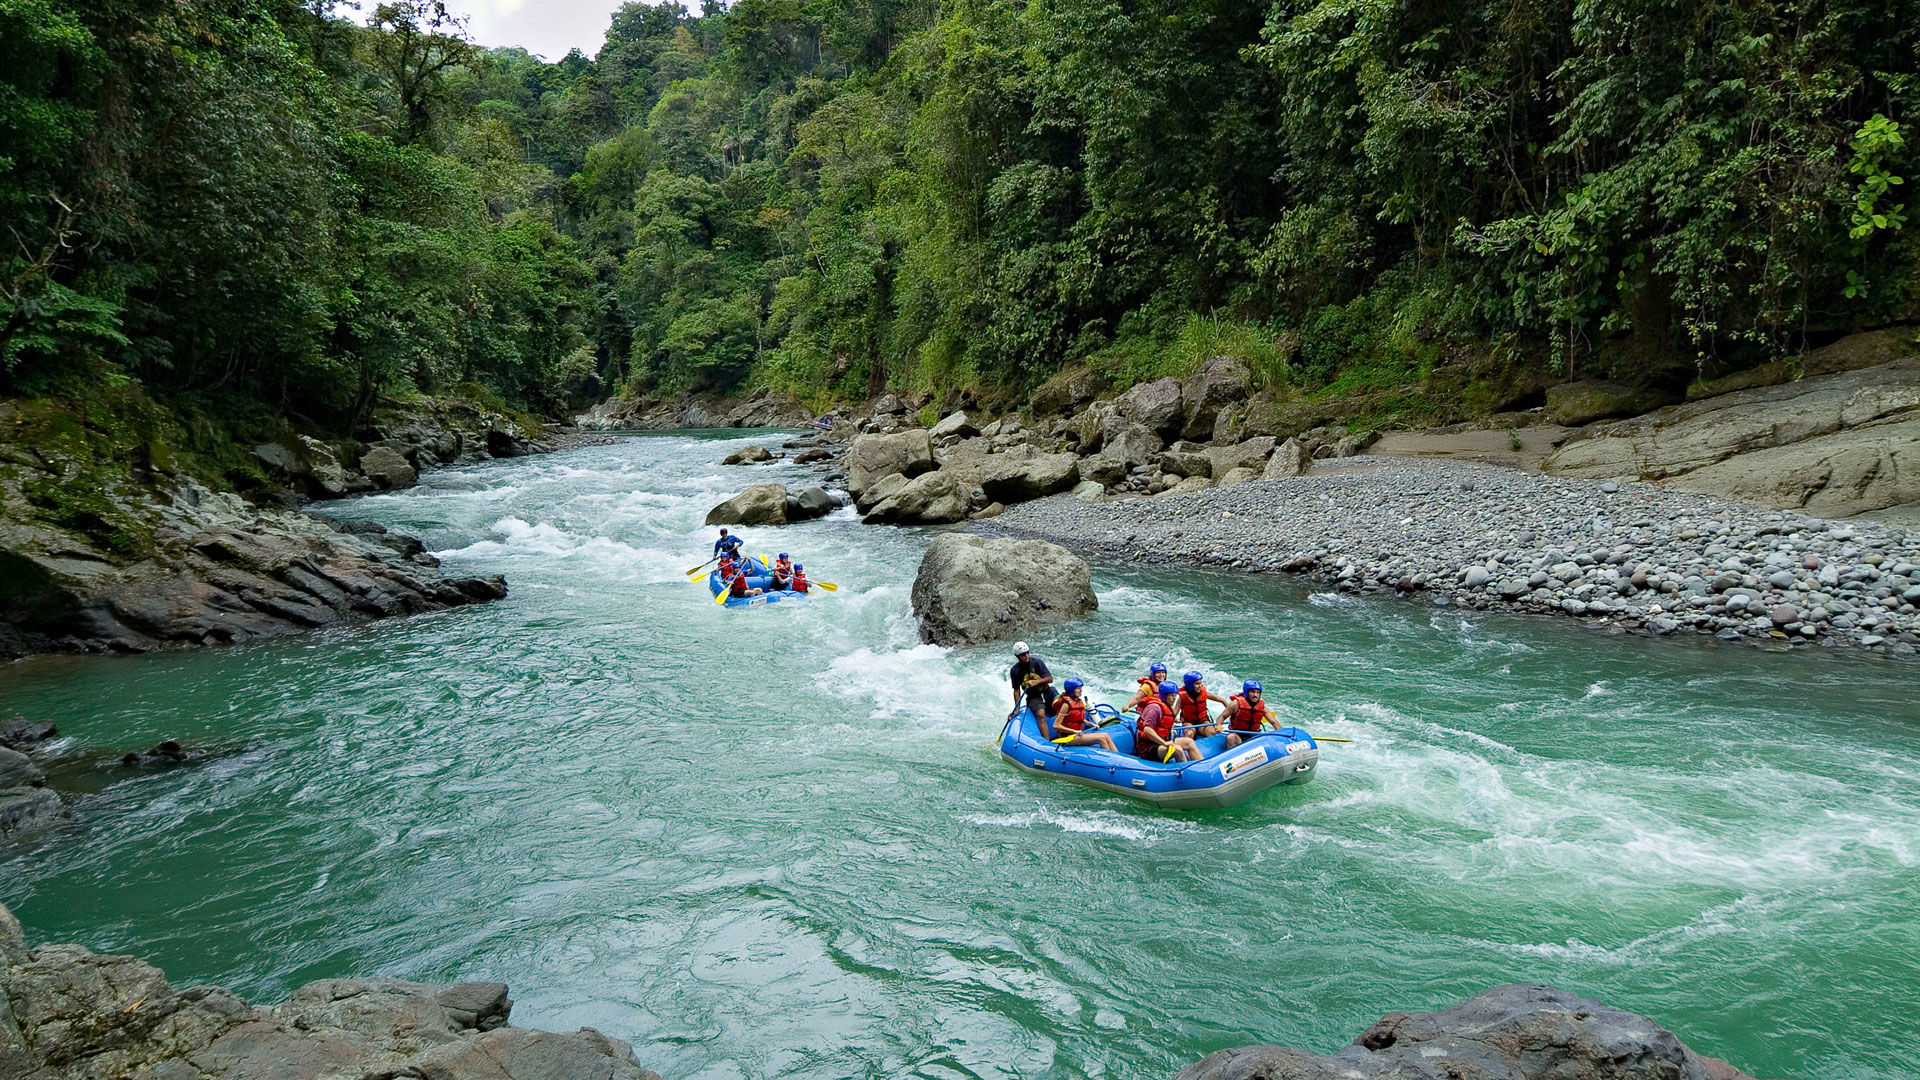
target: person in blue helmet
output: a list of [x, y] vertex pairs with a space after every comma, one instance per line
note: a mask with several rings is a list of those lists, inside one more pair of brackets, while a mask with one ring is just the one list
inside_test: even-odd
[[719, 537], [715, 542], [713, 550], [716, 558], [725, 555], [738, 558], [743, 542], [739, 536], [730, 534], [728, 528], [722, 527], [719, 531]]
[[793, 578], [795, 568], [788, 553], [780, 552], [770, 570], [772, 591], [784, 591], [789, 589]]
[[1228, 748], [1232, 747], [1265, 731], [1279, 728], [1277, 718], [1271, 707], [1263, 701], [1263, 685], [1255, 679], [1244, 682], [1241, 692], [1232, 697], [1222, 718], [1227, 724]]
[[1228, 703], [1207, 689], [1200, 671], [1195, 670], [1184, 673], [1175, 704], [1176, 721], [1196, 740], [1219, 733], [1221, 726], [1209, 716], [1208, 702], [1216, 702], [1225, 707]]
[[1155, 662], [1150, 667], [1147, 675], [1137, 679], [1139, 689], [1124, 711], [1137, 712], [1139, 708], [1148, 702], [1156, 699], [1158, 695], [1157, 686], [1168, 678], [1168, 668], [1165, 663]]
[[1062, 685], [1062, 692], [1054, 701], [1052, 719], [1040, 718], [1040, 725], [1044, 736], [1055, 744], [1070, 746], [1090, 745], [1117, 752], [1117, 747], [1110, 736], [1094, 729], [1089, 720], [1088, 706], [1082, 695], [1084, 681], [1076, 677], [1068, 677]]
[[1137, 756], [1156, 762], [1185, 761], [1199, 761], [1204, 756], [1190, 736], [1175, 734], [1174, 700], [1180, 694], [1180, 687], [1170, 681], [1157, 684], [1155, 698], [1140, 707], [1135, 723], [1135, 752]]

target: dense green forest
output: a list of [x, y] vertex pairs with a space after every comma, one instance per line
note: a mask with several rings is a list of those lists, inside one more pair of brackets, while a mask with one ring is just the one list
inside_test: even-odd
[[435, 0], [343, 8], [328, 0], [0, 0], [0, 365], [13, 392], [51, 392], [80, 379], [132, 379], [178, 402], [245, 397], [334, 428], [361, 424], [376, 397], [480, 384], [523, 406], [553, 410], [600, 394], [774, 387], [817, 403], [895, 388], [1021, 391], [1074, 364], [1117, 384], [1237, 354], [1268, 384], [1308, 393], [1418, 380], [1437, 365], [1473, 363], [1679, 385], [1920, 311], [1915, 230], [1902, 228], [1920, 34], [1918, 0], [1473, 0], [1453, 6], [1367, 0], [769, 0], [621, 7], [597, 53], [548, 63], [518, 50], [479, 50]]

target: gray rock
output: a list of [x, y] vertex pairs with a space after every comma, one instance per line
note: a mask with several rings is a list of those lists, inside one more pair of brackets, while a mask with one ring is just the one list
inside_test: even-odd
[[1277, 447], [1268, 461], [1263, 475], [1264, 479], [1273, 480], [1298, 476], [1304, 473], [1310, 460], [1303, 446], [1297, 439], [1288, 438]]
[[0, 843], [20, 841], [70, 821], [70, 812], [60, 794], [46, 787], [23, 786], [0, 789]]
[[1098, 609], [1087, 562], [1063, 548], [1043, 541], [981, 538], [957, 532], [940, 535], [926, 551], [912, 590], [912, 604], [921, 640], [944, 645], [965, 645], [1020, 636], [1042, 626], [1074, 619]]
[[1162, 440], [1177, 438], [1184, 424], [1183, 391], [1180, 380], [1169, 377], [1147, 383], [1137, 384], [1114, 401], [1116, 415], [1157, 434]]
[[1546, 389], [1546, 413], [1554, 423], [1569, 426], [1578, 426], [1600, 419], [1633, 415], [1645, 411], [1662, 403], [1659, 396], [1649, 391], [1616, 383], [1583, 381], [1559, 384]]
[[1469, 589], [1480, 589], [1485, 587], [1491, 579], [1491, 574], [1485, 567], [1476, 565], [1466, 568], [1462, 579], [1465, 587]]
[[1083, 480], [1073, 488], [1070, 494], [1074, 497], [1086, 502], [1098, 502], [1103, 501], [1106, 495], [1106, 488], [1096, 480]]
[[0, 906], [0, 1071], [0, 1075], [45, 1080], [103, 1080], [114, 1077], [147, 1077], [156, 1080], [321, 1080], [401, 1076], [440, 1080], [659, 1080], [637, 1064], [630, 1046], [589, 1029], [562, 1035], [507, 1026], [511, 1003], [502, 983], [470, 983], [441, 986], [392, 979], [332, 979], [306, 985], [278, 1008], [257, 1009], [218, 987], [174, 991], [159, 970], [130, 957], [97, 955], [73, 946], [50, 945], [28, 952], [12, 914]]
[[767, 462], [773, 459], [773, 454], [768, 448], [757, 445], [752, 445], [735, 451], [727, 455], [722, 461], [722, 465], [741, 465]]
[[935, 468], [935, 461], [930, 436], [925, 430], [916, 429], [883, 435], [864, 435], [856, 437], [849, 446], [846, 461], [848, 473], [848, 488], [858, 502], [880, 480], [888, 476], [898, 474], [910, 480]]
[[1179, 437], [1192, 440], [1207, 440], [1213, 437], [1216, 422], [1222, 410], [1247, 398], [1250, 391], [1251, 373], [1244, 362], [1232, 357], [1220, 356], [1207, 359], [1198, 371], [1183, 383], [1181, 396], [1185, 415]]
[[837, 505], [829, 492], [824, 487], [814, 486], [802, 490], [790, 498], [788, 513], [789, 520], [795, 521], [812, 519], [824, 516], [832, 512]]
[[1727, 1063], [1700, 1055], [1650, 1020], [1549, 986], [1495, 987], [1438, 1013], [1393, 1013], [1373, 1024], [1352, 1045], [1329, 1057], [1287, 1047], [1259, 1046], [1218, 1051], [1178, 1074], [1177, 1080], [1582, 1080], [1752, 1080]]
[[965, 438], [979, 435], [981, 431], [965, 411], [957, 411], [950, 414], [933, 426], [929, 432], [931, 438], [937, 440], [951, 437], [956, 438]]
[[786, 504], [787, 494], [784, 485], [776, 483], [750, 485], [739, 494], [712, 508], [705, 517], [705, 525], [781, 525], [787, 523]]
[[0, 789], [42, 786], [45, 781], [45, 773], [26, 754], [0, 746]]
[[1223, 475], [1217, 478], [1215, 482], [1215, 487], [1227, 487], [1245, 483], [1260, 479], [1261, 475], [1259, 470], [1248, 467], [1235, 467], [1230, 469]]
[[1162, 473], [1177, 477], [1213, 477], [1212, 461], [1204, 449], [1182, 443], [1160, 454], [1155, 464]]
[[961, 471], [942, 469], [915, 477], [884, 497], [863, 513], [862, 521], [871, 524], [946, 524], [964, 520], [976, 509], [989, 501], [981, 487]]
[[1170, 488], [1164, 489], [1171, 494], [1188, 494], [1207, 490], [1215, 485], [1209, 477], [1194, 477], [1190, 476], [1180, 480]]
[[404, 489], [413, 486], [417, 481], [417, 471], [402, 455], [387, 447], [377, 447], [362, 455], [359, 469], [384, 490]]
[[32, 722], [16, 717], [0, 722], [0, 747], [16, 750], [24, 750], [48, 741], [58, 736], [58, 728], [52, 722]]
[[979, 484], [989, 499], [1005, 503], [1021, 502], [1070, 490], [1079, 480], [1078, 458], [1068, 453], [1034, 455], [1029, 458], [1015, 458], [1010, 455], [997, 455], [1001, 460], [991, 463], [980, 471]]
[[1206, 451], [1211, 462], [1211, 476], [1219, 477], [1236, 468], [1264, 470], [1268, 459], [1275, 449], [1275, 440], [1270, 436], [1257, 436], [1227, 447], [1215, 446]]
[[811, 464], [820, 462], [829, 461], [834, 457], [832, 451], [821, 447], [814, 447], [803, 450], [793, 458], [794, 464]]
[[1800, 622], [1801, 618], [1799, 610], [1791, 605], [1780, 605], [1772, 608], [1768, 613], [1768, 617], [1774, 627], [1785, 627]]

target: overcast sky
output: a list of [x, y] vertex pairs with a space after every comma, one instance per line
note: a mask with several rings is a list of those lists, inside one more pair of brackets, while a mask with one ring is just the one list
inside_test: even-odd
[[519, 46], [550, 61], [557, 61], [575, 47], [591, 58], [601, 47], [612, 12], [620, 6], [623, 0], [449, 0], [449, 8], [469, 15], [471, 37], [485, 47]]

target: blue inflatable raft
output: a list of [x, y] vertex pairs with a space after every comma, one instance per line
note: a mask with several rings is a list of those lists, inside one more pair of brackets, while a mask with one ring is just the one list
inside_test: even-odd
[[[731, 597], [724, 603], [727, 608], [738, 608], [792, 601], [808, 600], [809, 594], [789, 590], [771, 591], [772, 579], [770, 574], [763, 570], [759, 574], [747, 574], [747, 582], [750, 588], [764, 590], [761, 595], [749, 597]], [[709, 574], [710, 595], [717, 596], [726, 589], [717, 569]]]
[[[999, 749], [1010, 762], [1025, 772], [1054, 777], [1138, 799], [1165, 808], [1216, 808], [1230, 806], [1277, 784], [1306, 784], [1317, 770], [1320, 749], [1306, 731], [1290, 727], [1258, 734], [1228, 752], [1225, 734], [1196, 740], [1207, 756], [1200, 761], [1160, 763], [1133, 755], [1134, 736], [1130, 718], [1099, 729], [1111, 736], [1120, 752], [1116, 754], [1094, 746], [1061, 746], [1044, 739], [1032, 711], [1023, 707], [1005, 726]], [[1096, 705], [1104, 722], [1119, 719], [1110, 706]]]

